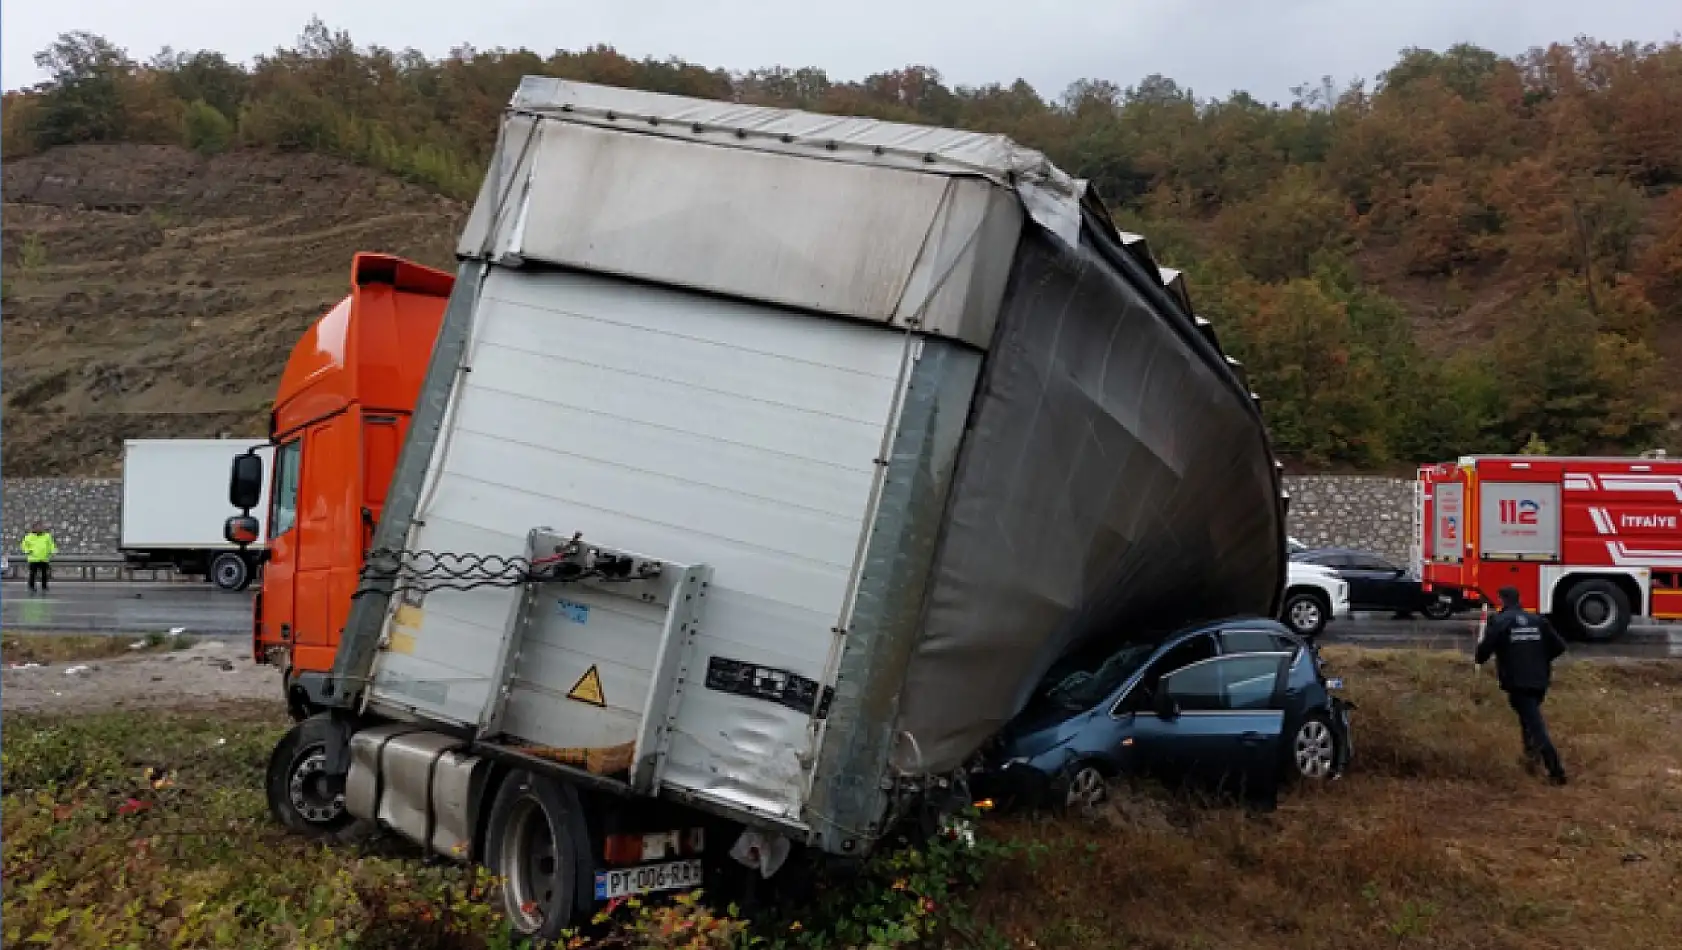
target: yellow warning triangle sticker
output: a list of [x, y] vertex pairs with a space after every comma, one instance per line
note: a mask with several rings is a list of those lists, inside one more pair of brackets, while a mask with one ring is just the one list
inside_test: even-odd
[[596, 666], [592, 665], [570, 690], [567, 695], [569, 699], [600, 707], [605, 707], [605, 698], [599, 673]]

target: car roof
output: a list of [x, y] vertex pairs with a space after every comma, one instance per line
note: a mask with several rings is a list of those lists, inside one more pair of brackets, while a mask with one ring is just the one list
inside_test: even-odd
[[1318, 547], [1297, 552], [1298, 556], [1305, 555], [1340, 554], [1362, 555], [1385, 559], [1384, 555], [1368, 550], [1344, 547]]
[[1293, 636], [1292, 632], [1276, 619], [1257, 615], [1239, 615], [1211, 622], [1204, 622], [1180, 629], [1163, 640], [1164, 645], [1200, 633], [1213, 633], [1236, 626], [1242, 625], [1246, 627], [1264, 629], [1271, 633], [1282, 633]]

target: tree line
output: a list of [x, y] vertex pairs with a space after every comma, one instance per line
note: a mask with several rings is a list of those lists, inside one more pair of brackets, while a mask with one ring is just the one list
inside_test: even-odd
[[1243, 92], [1208, 99], [1154, 74], [1129, 87], [1087, 79], [1048, 99], [1025, 82], [953, 87], [931, 68], [912, 67], [842, 82], [815, 68], [723, 72], [675, 59], [630, 59], [605, 46], [550, 54], [462, 47], [441, 58], [357, 44], [314, 20], [294, 45], [242, 65], [214, 52], [164, 50], [145, 63], [94, 33], [67, 33], [36, 58], [49, 80], [4, 99], [5, 158], [86, 142], [178, 143], [208, 154], [239, 148], [319, 151], [369, 165], [462, 199], [472, 198], [494, 142], [499, 115], [521, 75], [543, 74], [670, 93], [1006, 133], [1094, 183], [1124, 227], [1148, 235], [1160, 258], [1189, 272], [1195, 302], [1247, 366], [1282, 454], [1305, 464], [1374, 468], [1545, 444], [1554, 452], [1635, 451], [1675, 441], [1682, 329], [1682, 43], [1613, 46], [1586, 39], [1508, 57], [1465, 44], [1441, 52], [1411, 48], [1373, 82], [1304, 84], [1287, 104], [1264, 103]]

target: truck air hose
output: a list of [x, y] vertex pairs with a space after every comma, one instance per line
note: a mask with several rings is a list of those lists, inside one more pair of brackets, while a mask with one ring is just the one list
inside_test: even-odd
[[530, 583], [564, 583], [578, 581], [599, 573], [558, 555], [533, 560], [524, 557], [421, 550], [376, 549], [369, 552], [362, 568], [359, 587], [353, 594], [353, 599], [376, 591], [369, 583], [376, 580], [393, 581], [407, 590], [424, 593], [442, 590], [466, 591], [483, 588], [514, 588]]

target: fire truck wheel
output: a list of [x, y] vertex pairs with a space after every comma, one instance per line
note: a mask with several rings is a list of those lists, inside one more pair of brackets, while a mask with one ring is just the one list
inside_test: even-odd
[[1631, 603], [1625, 592], [1612, 582], [1598, 579], [1580, 582], [1570, 589], [1566, 598], [1567, 615], [1570, 623], [1585, 639], [1597, 642], [1610, 641], [1622, 635], [1628, 627], [1632, 618]]

